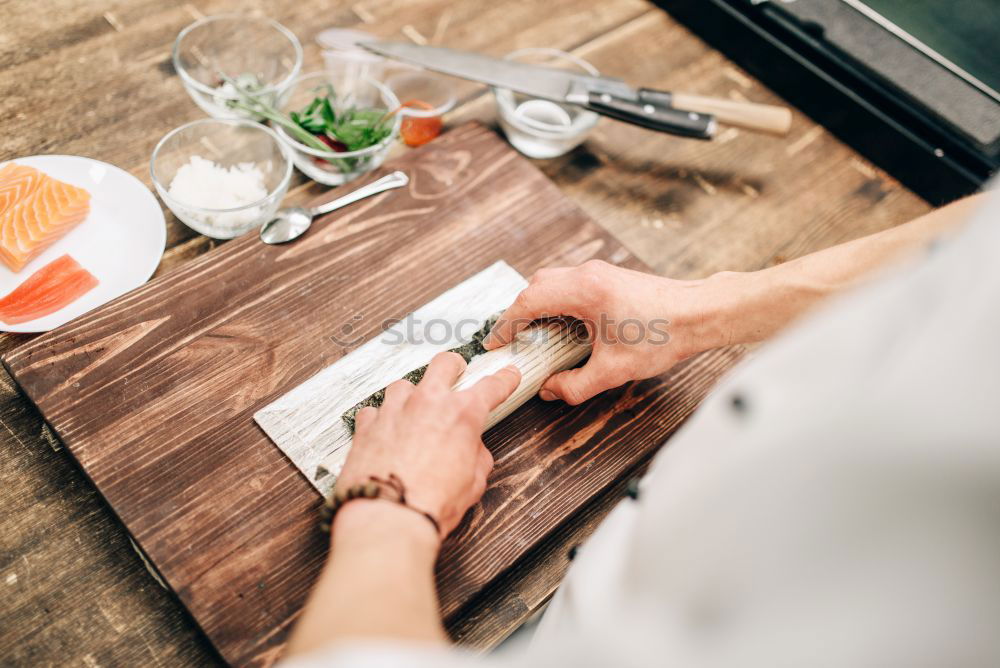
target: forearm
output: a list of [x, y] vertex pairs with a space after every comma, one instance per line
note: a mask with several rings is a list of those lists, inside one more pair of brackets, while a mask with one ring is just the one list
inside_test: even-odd
[[768, 338], [825, 297], [858, 284], [878, 268], [909, 253], [922, 252], [934, 240], [948, 234], [960, 225], [980, 203], [982, 195], [976, 195], [931, 212], [912, 221], [884, 231], [845, 243], [757, 272], [720, 274], [705, 280], [706, 290], [715, 295], [716, 313], [710, 338], [717, 345], [757, 342]]
[[345, 505], [336, 517], [332, 529], [331, 554], [297, 624], [285, 656], [300, 654], [353, 639], [374, 637], [432, 644], [448, 642], [440, 621], [434, 578], [434, 569], [439, 541], [432, 525], [417, 513], [391, 502], [358, 500]]

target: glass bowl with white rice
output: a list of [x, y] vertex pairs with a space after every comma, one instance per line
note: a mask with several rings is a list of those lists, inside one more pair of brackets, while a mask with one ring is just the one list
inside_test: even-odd
[[282, 95], [302, 69], [303, 51], [300, 43], [293, 33], [279, 23], [264, 17], [235, 14], [220, 14], [205, 17], [191, 24], [179, 33], [173, 46], [172, 57], [173, 64], [186, 90], [197, 105], [213, 118], [253, 118], [252, 114], [233, 107], [233, 103], [242, 99], [235, 86], [250, 91], [273, 106], [279, 104]]
[[154, 148], [150, 168], [151, 178], [160, 197], [179, 219], [197, 232], [216, 239], [230, 239], [255, 229], [274, 217], [288, 189], [292, 172], [292, 163], [288, 151], [272, 130], [256, 122], [242, 120], [202, 119], [184, 125], [168, 133]]

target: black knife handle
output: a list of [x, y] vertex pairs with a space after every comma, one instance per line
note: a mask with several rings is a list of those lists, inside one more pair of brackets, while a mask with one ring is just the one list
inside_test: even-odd
[[673, 107], [674, 95], [669, 92], [646, 88], [640, 88], [637, 92], [640, 102], [652, 104], [664, 107]]
[[715, 131], [716, 124], [713, 115], [674, 109], [649, 102], [625, 100], [608, 94], [590, 92], [585, 107], [599, 114], [654, 130], [681, 136], [703, 139], [711, 139]]

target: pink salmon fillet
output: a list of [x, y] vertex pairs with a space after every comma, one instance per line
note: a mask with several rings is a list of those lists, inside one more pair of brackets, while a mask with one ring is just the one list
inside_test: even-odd
[[55, 179], [33, 168], [11, 164], [0, 170], [0, 258], [13, 272], [18, 272], [27, 264], [86, 218], [90, 209], [90, 195], [86, 190]]

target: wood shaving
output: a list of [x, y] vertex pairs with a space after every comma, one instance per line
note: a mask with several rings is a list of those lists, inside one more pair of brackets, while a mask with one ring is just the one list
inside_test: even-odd
[[112, 27], [115, 31], [119, 32], [123, 31], [125, 27], [120, 20], [116, 17], [110, 12], [106, 12], [102, 15], [105, 19]]
[[352, 10], [363, 23], [370, 24], [375, 23], [376, 19], [363, 5], [359, 4], [352, 5]]
[[407, 24], [402, 27], [401, 32], [415, 43], [419, 45], [427, 45], [428, 41], [419, 31], [410, 24]]
[[711, 196], [716, 194], [717, 192], [716, 188], [710, 183], [698, 172], [694, 172], [692, 177], [701, 189], [707, 194]]

